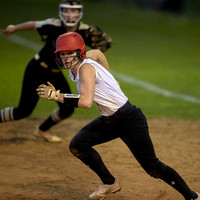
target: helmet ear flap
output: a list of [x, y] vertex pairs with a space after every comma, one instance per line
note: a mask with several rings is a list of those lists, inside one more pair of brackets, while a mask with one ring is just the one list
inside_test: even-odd
[[84, 55], [85, 53], [79, 49], [77, 51], [77, 56], [80, 60], [84, 60], [85, 56]]
[[63, 69], [63, 63], [60, 57], [60, 54], [58, 53], [56, 53], [56, 56], [55, 61], [57, 65], [60, 69]]

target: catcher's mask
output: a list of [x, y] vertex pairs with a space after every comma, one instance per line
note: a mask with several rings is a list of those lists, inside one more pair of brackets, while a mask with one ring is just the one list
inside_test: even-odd
[[63, 23], [67, 26], [72, 27], [76, 25], [81, 19], [83, 15], [83, 5], [77, 0], [66, 0], [62, 2], [64, 3], [59, 4], [59, 16]]
[[[75, 32], [68, 32], [70, 33], [66, 33], [59, 36], [56, 41], [56, 51], [54, 52], [56, 55], [56, 62], [60, 68], [69, 69], [69, 68], [71, 69], [76, 66], [79, 62], [83, 61], [86, 57], [86, 48], [85, 43], [81, 35]], [[60, 52], [62, 52], [63, 51], [76, 51], [76, 55], [74, 56], [70, 56], [73, 57], [73, 58], [69, 67], [64, 66], [64, 65], [60, 57]]]

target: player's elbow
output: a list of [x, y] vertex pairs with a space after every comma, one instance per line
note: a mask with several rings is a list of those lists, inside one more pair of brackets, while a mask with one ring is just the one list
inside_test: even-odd
[[93, 103], [93, 96], [91, 95], [85, 95], [81, 94], [81, 95], [78, 102], [78, 106], [79, 108], [83, 108], [87, 109], [91, 108], [91, 107]]
[[91, 108], [92, 104], [92, 102], [86, 102], [82, 105], [83, 107], [83, 108], [87, 109]]
[[93, 103], [93, 101], [87, 100], [85, 101], [79, 101], [78, 106], [79, 108], [83, 108], [87, 109], [91, 108], [91, 107]]

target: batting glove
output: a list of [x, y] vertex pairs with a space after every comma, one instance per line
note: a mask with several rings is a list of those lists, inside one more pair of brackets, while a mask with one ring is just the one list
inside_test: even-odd
[[38, 95], [40, 96], [38, 97], [44, 98], [50, 100], [59, 101], [60, 91], [61, 90], [56, 90], [54, 86], [49, 82], [47, 82], [48, 85], [43, 84], [39, 86], [36, 90]]

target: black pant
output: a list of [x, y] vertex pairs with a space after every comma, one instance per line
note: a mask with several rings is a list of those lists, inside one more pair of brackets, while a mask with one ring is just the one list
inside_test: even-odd
[[113, 116], [107, 117], [102, 116], [94, 120], [88, 124], [84, 127], [75, 135], [70, 144], [70, 148], [71, 152], [94, 171], [95, 171], [104, 183], [107, 181], [106, 177], [111, 177], [111, 175], [107, 169], [102, 161], [100, 156], [92, 147], [98, 144], [104, 143], [120, 137], [128, 147], [134, 156], [146, 172], [150, 175], [155, 178], [160, 178], [179, 191], [186, 199], [190, 199], [196, 196], [196, 194], [190, 190], [182, 178], [178, 175], [176, 171], [171, 168], [160, 161], [156, 156], [153, 145], [151, 139], [149, 135], [148, 126], [146, 118], [142, 112], [141, 109], [127, 102], [124, 106], [119, 109]]
[[[56, 89], [60, 89], [62, 93], [71, 93], [68, 83], [61, 71], [56, 73], [51, 71], [50, 69], [42, 68], [44, 67], [40, 66], [39, 62], [34, 59], [32, 59], [28, 65], [25, 71], [20, 101], [18, 107], [15, 107], [13, 111], [14, 120], [18, 120], [26, 117], [30, 115], [34, 109], [37, 104], [39, 97], [37, 94], [36, 89], [40, 84], [47, 84], [47, 81], [51, 82], [54, 86]], [[73, 113], [74, 109], [75, 108], [59, 103], [58, 104], [60, 108], [60, 114], [63, 119], [67, 117]]]

